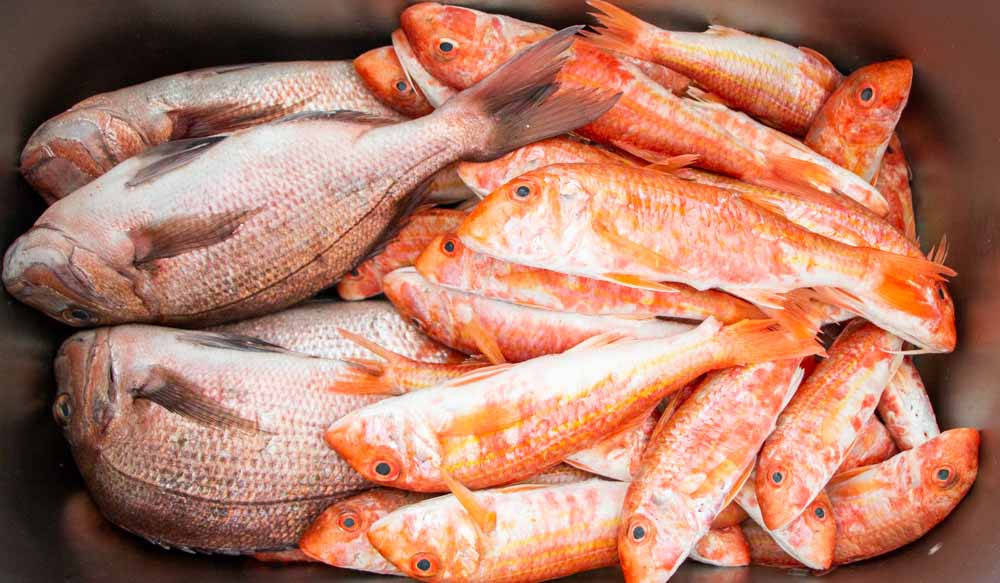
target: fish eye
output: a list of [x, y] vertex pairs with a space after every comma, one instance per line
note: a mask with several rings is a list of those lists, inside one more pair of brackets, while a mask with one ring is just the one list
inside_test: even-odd
[[356, 513], [352, 511], [346, 511], [341, 514], [338, 520], [338, 524], [340, 528], [348, 532], [352, 532], [357, 530], [360, 524], [360, 520]]
[[525, 185], [522, 185], [517, 188], [515, 192], [518, 197], [524, 198], [530, 195], [531, 191], [529, 187]]
[[822, 506], [816, 506], [813, 511], [815, 517], [820, 520], [824, 520], [827, 514], [826, 509]]
[[397, 465], [391, 461], [379, 459], [374, 462], [371, 467], [374, 474], [374, 479], [378, 481], [390, 481], [395, 479], [399, 474], [399, 469]]
[[359, 268], [352, 268], [348, 274], [349, 277], [356, 278], [360, 277], [360, 273], [358, 269]]
[[956, 474], [950, 466], [943, 466], [934, 470], [934, 478], [938, 485], [945, 488], [949, 487], [956, 481]]
[[770, 477], [773, 484], [778, 485], [782, 483], [784, 479], [784, 474], [780, 471], [774, 471]]
[[63, 427], [67, 426], [70, 421], [72, 414], [72, 399], [68, 393], [62, 393], [57, 396], [52, 409], [54, 417], [58, 424]]
[[652, 527], [645, 518], [641, 517], [632, 520], [627, 531], [630, 541], [637, 544], [640, 544], [651, 538], [651, 535], [653, 531]]
[[408, 86], [406, 82], [402, 80], [398, 80], [395, 85], [395, 89], [400, 93], [404, 93], [408, 90]]
[[937, 294], [940, 300], [942, 300], [942, 301], [946, 299], [946, 294], [945, 289], [943, 284], [939, 284], [937, 288]]
[[436, 556], [430, 553], [424, 552], [415, 554], [410, 561], [412, 571], [418, 575], [427, 577], [435, 575], [439, 568], [439, 562]]
[[411, 325], [415, 326], [415, 327], [423, 329], [424, 325], [422, 321], [415, 317], [412, 317], [410, 320]]
[[451, 39], [446, 38], [442, 38], [439, 42], [437, 47], [439, 52], [444, 55], [450, 55], [454, 54], [458, 46], [458, 43]]
[[444, 240], [442, 244], [442, 251], [447, 255], [452, 255], [456, 252], [457, 246], [454, 239], [450, 238]]
[[870, 104], [874, 99], [875, 95], [874, 88], [870, 86], [866, 86], [859, 92], [858, 96], [862, 104]]
[[92, 314], [88, 311], [82, 308], [76, 307], [64, 309], [61, 315], [62, 315], [63, 319], [71, 323], [86, 324], [92, 323], [94, 319]]

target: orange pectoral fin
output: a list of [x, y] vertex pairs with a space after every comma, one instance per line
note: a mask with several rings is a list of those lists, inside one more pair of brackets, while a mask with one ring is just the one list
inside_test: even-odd
[[448, 473], [443, 467], [440, 471], [443, 480], [451, 492], [467, 512], [482, 532], [487, 533], [495, 529], [496, 523], [496, 515], [495, 511], [489, 510], [482, 506], [471, 491]]
[[477, 317], [473, 315], [472, 320], [465, 324], [465, 331], [471, 337], [477, 348], [492, 364], [502, 364], [507, 362], [507, 361], [495, 337], [484, 328]]

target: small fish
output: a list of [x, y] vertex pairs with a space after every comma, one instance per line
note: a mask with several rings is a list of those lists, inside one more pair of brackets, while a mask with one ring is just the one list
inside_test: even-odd
[[602, 440], [590, 448], [572, 454], [565, 459], [565, 463], [590, 473], [621, 481], [630, 481], [639, 469], [643, 453], [655, 428], [660, 415], [655, 411], [640, 423], [632, 427], [628, 427]]
[[838, 528], [834, 564], [841, 565], [884, 554], [918, 539], [933, 527], [946, 518], [964, 497], [977, 477], [980, 434], [976, 429], [960, 428], [947, 431], [912, 449], [903, 452], [879, 464], [860, 468], [835, 477], [827, 487]]
[[54, 362], [58, 391], [51, 411], [62, 429], [91, 496], [112, 523], [162, 546], [212, 553], [246, 554], [291, 548], [312, 520], [328, 505], [370, 485], [322, 442], [322, 429], [345, 413], [381, 400], [381, 396], [343, 392], [335, 380], [344, 370], [343, 362], [307, 356], [246, 336], [131, 325], [80, 332], [63, 343]]
[[664, 337], [688, 331], [693, 327], [689, 324], [663, 320], [608, 316], [598, 316], [548, 310], [519, 305], [431, 284], [424, 279], [412, 268], [401, 268], [387, 275], [383, 281], [386, 295], [403, 317], [416, 324], [430, 337], [450, 347], [468, 354], [482, 354], [493, 363], [525, 361], [539, 356], [562, 352], [593, 336], [605, 333], [614, 333], [637, 338]]
[[[900, 452], [885, 426], [874, 413], [859, 433], [854, 443], [835, 473], [839, 474], [858, 467], [880, 463]], [[898, 371], [893, 378], [899, 375]]]
[[916, 240], [916, 230], [912, 194], [910, 186], [911, 172], [898, 136], [894, 135], [890, 141], [883, 157], [876, 184], [877, 188], [887, 200], [890, 209], [887, 219], [911, 240]]
[[534, 141], [560, 134], [596, 118], [614, 104], [615, 94], [600, 90], [563, 91], [556, 95], [554, 81], [578, 28], [568, 28], [517, 54], [508, 63], [431, 114], [402, 123], [355, 112], [310, 113], [227, 135], [167, 144], [125, 162], [47, 210], [33, 227], [6, 251], [2, 280], [11, 295], [63, 322], [78, 327], [138, 321], [206, 325], [277, 311], [313, 295], [345, 274], [377, 242], [384, 229], [414, 204], [413, 189], [441, 168], [461, 159], [487, 160]]
[[369, 89], [383, 104], [409, 117], [415, 118], [431, 113], [434, 109], [427, 101], [418, 87], [411, 83], [392, 46], [373, 49], [362, 54], [353, 61], [355, 70]]
[[735, 501], [747, 514], [753, 522], [762, 529], [768, 537], [795, 561], [815, 570], [826, 570], [832, 566], [836, 534], [836, 523], [833, 517], [831, 502], [826, 493], [821, 491], [807, 508], [787, 525], [779, 529], [770, 530], [766, 527], [756, 497], [755, 472], [751, 471], [750, 475], [736, 496]]
[[[701, 290], [717, 288], [750, 301], [800, 335], [811, 335], [824, 316], [789, 291], [812, 286], [834, 288], [855, 313], [880, 315], [879, 324], [905, 322], [908, 327], [892, 326], [892, 331], [928, 350], [947, 351], [952, 346], [936, 344], [934, 336], [915, 338], [909, 333], [936, 329], [938, 315], [926, 305], [926, 295], [940, 293], [939, 281], [954, 271], [922, 257], [903, 256], [865, 247], [854, 247], [817, 235], [733, 192], [684, 180], [654, 170], [617, 165], [557, 164], [527, 173], [501, 187], [474, 208], [456, 233], [469, 249], [511, 262], [643, 288], [663, 290], [657, 282], [680, 282]], [[883, 311], [868, 310], [869, 303]]]
[[[562, 89], [602, 88], [622, 93], [616, 105], [594, 122], [576, 129], [576, 133], [598, 142], [611, 145], [647, 160], [658, 161], [671, 156], [697, 154], [697, 166], [741, 178], [747, 181], [788, 190], [841, 192], [884, 213], [887, 209], [885, 200], [872, 185], [776, 130], [767, 127], [709, 97], [705, 102], [679, 97], [642, 73], [640, 69], [581, 38], [573, 44], [569, 60], [557, 79]], [[551, 33], [549, 28], [500, 15], [486, 13], [462, 7], [426, 2], [408, 7], [400, 16], [402, 27], [416, 57], [429, 74], [454, 88], [464, 88], [497, 68], [514, 51]]]
[[286, 564], [316, 562], [311, 558], [298, 549], [290, 549], [290, 550], [255, 553], [252, 555], [254, 559], [262, 562]]
[[456, 490], [456, 484], [471, 488], [482, 488], [525, 479], [592, 445], [651, 413], [660, 400], [709, 370], [773, 359], [801, 357], [821, 351], [813, 340], [788, 338], [771, 320], [746, 321], [726, 327], [711, 318], [692, 331], [671, 337], [640, 340], [616, 340], [617, 334], [595, 337], [564, 353], [540, 357], [522, 363], [475, 372], [444, 385], [407, 394], [364, 409], [333, 424], [324, 435], [328, 443], [366, 477], [382, 485], [425, 492]]
[[383, 245], [369, 252], [370, 257], [346, 274], [337, 285], [337, 293], [345, 300], [362, 300], [382, 293], [382, 279], [388, 273], [398, 268], [412, 265], [425, 247], [439, 235], [451, 232], [459, 225], [466, 215], [464, 211], [430, 208], [414, 212], [398, 227], [398, 232]]
[[360, 111], [401, 121], [403, 116], [379, 102], [356, 73], [350, 61], [265, 63], [208, 68], [174, 75], [90, 97], [44, 123], [30, 137], [21, 155], [20, 168], [25, 178], [50, 204], [89, 183], [123, 161], [167, 141], [209, 136], [272, 121], [301, 111], [342, 109]]
[[829, 98], [814, 119], [804, 140], [807, 146], [871, 183], [875, 182], [884, 154], [908, 99], [913, 77], [912, 61], [899, 59], [865, 66], [851, 73]]
[[359, 302], [343, 302], [328, 300], [311, 300], [277, 313], [214, 327], [207, 330], [254, 337], [294, 351], [320, 357], [338, 359], [371, 358], [373, 353], [342, 335], [342, 329], [364, 337], [384, 348], [405, 357], [423, 362], [458, 363], [467, 359], [467, 355], [452, 350], [434, 341], [421, 332], [419, 327], [403, 318], [387, 300], [370, 300]]
[[803, 376], [798, 359], [786, 359], [710, 373], [669, 419], [660, 422], [643, 456], [640, 469], [630, 486], [625, 501], [619, 539], [619, 554], [626, 581], [665, 581], [670, 578], [700, 538], [706, 534], [715, 518], [743, 486], [759, 448], [773, 428], [779, 413], [794, 393]]
[[885, 428], [895, 445], [901, 450], [909, 450], [940, 434], [940, 430], [930, 400], [918, 371], [910, 359], [906, 358], [886, 387], [879, 402], [877, 409], [885, 424]]
[[776, 40], [749, 34], [729, 27], [713, 25], [704, 33], [667, 31], [645, 22], [610, 3], [600, 0], [587, 0], [599, 12], [594, 14], [601, 26], [595, 28], [597, 33], [585, 33], [592, 41], [604, 47], [625, 52], [639, 58], [660, 63], [690, 77], [701, 86], [719, 95], [735, 108], [742, 110], [787, 133], [800, 136], [805, 134], [814, 118], [842, 79], [841, 75], [824, 55], [804, 47], [797, 48]]
[[764, 317], [763, 313], [750, 303], [723, 292], [711, 290], [699, 291], [683, 284], [663, 284], [660, 290], [642, 289], [620, 285], [616, 283], [511, 263], [469, 250], [456, 235], [440, 236], [428, 244], [415, 263], [417, 271], [429, 282], [448, 288], [465, 291], [507, 302], [561, 312], [634, 318], [651, 318], [656, 317], [698, 320], [714, 317], [725, 323]]
[[742, 531], [738, 525], [728, 526], [728, 527], [709, 530], [695, 545], [690, 552], [690, 558], [702, 563], [723, 567], [739, 567], [749, 565], [751, 561], [749, 545]]
[[841, 464], [866, 422], [874, 412], [883, 390], [901, 363], [901, 339], [862, 320], [855, 320], [847, 326], [829, 350], [829, 358], [819, 363], [814, 371], [779, 417], [775, 431], [770, 435], [760, 451], [756, 469], [756, 493], [765, 524], [771, 530], [782, 528], [801, 514], [822, 490]]
[[459, 91], [439, 81], [429, 74], [422, 66], [413, 51], [405, 34], [401, 29], [397, 29], [391, 36], [394, 49], [402, 66], [414, 85], [419, 88], [432, 107], [436, 108], [441, 106]]

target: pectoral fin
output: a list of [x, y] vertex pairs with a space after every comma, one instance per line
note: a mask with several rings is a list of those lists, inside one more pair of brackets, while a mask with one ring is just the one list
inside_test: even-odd
[[205, 396], [201, 390], [172, 372], [158, 368], [153, 369], [150, 380], [142, 386], [131, 391], [135, 399], [145, 399], [154, 403], [173, 413], [207, 426], [223, 429], [229, 429], [253, 433], [263, 432], [257, 422], [244, 418], [231, 409]]

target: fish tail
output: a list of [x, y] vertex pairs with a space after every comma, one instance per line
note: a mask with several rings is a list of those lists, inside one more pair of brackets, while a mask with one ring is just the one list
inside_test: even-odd
[[721, 340], [726, 346], [731, 365], [748, 365], [760, 362], [794, 358], [802, 358], [812, 355], [827, 355], [822, 347], [812, 336], [804, 338], [790, 335], [775, 319], [759, 319], [757, 320], [746, 320], [726, 327], [720, 332]]
[[582, 27], [568, 27], [523, 50], [490, 75], [451, 100], [445, 108], [458, 108], [464, 120], [471, 116], [483, 119], [488, 125], [488, 134], [475, 141], [479, 144], [469, 155], [473, 160], [488, 160], [527, 144], [571, 131], [598, 118], [614, 105], [620, 95], [604, 89], [576, 89], [560, 90], [556, 78], [567, 58], [564, 54], [574, 41], [574, 36]]
[[598, 11], [589, 13], [599, 22], [600, 27], [594, 27], [596, 32], [587, 32], [581, 33], [592, 43], [602, 48], [626, 54], [642, 60], [657, 62], [653, 44], [645, 41], [651, 37], [663, 32], [626, 11], [608, 2], [601, 0], [588, 0], [588, 4]]

